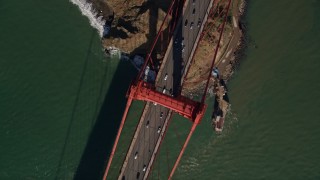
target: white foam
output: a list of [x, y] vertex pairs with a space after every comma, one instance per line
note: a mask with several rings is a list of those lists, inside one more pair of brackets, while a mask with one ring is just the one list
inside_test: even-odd
[[103, 27], [105, 23], [105, 21], [102, 16], [98, 16], [97, 17], [98, 13], [93, 7], [91, 3], [86, 2], [86, 0], [70, 0], [72, 3], [78, 6], [82, 14], [83, 15], [88, 17], [91, 26], [98, 30], [100, 36], [102, 36], [104, 28]]

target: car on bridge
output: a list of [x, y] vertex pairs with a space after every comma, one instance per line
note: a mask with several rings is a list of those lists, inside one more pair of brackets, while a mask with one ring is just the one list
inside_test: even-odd
[[136, 151], [134, 158], [135, 159], [139, 158], [138, 157], [138, 151]]
[[160, 133], [161, 131], [161, 126], [159, 126], [158, 129], [157, 133]]
[[173, 91], [171, 87], [169, 90], [170, 95], [173, 97], [174, 95], [173, 96]]
[[197, 26], [200, 27], [201, 25], [201, 19], [199, 17]]
[[166, 72], [164, 79], [164, 81], [166, 81], [168, 77], [168, 74]]
[[163, 94], [167, 94], [166, 93], [167, 89], [166, 91], [166, 86], [164, 86], [162, 92]]

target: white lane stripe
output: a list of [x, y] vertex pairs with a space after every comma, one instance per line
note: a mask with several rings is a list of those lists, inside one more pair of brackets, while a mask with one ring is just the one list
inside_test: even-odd
[[233, 23], [235, 28], [239, 27], [237, 26], [237, 22], [234, 16], [233, 17]]
[[228, 58], [231, 52], [231, 50], [229, 50], [226, 55], [226, 58]]

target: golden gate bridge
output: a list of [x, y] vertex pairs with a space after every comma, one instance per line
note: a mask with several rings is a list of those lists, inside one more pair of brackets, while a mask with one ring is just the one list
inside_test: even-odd
[[[142, 101], [147, 102], [136, 128], [135, 132], [129, 147], [125, 156], [121, 167], [117, 167], [119, 171], [118, 179], [147, 179], [152, 170], [154, 161], [157, 155], [168, 128], [172, 113], [176, 113], [190, 120], [192, 124], [186, 139], [183, 144], [178, 156], [167, 178], [171, 179], [187, 147], [191, 137], [203, 117], [207, 107], [205, 103], [211, 75], [212, 74], [208, 73], [203, 94], [199, 102], [182, 95], [181, 91], [186, 75], [189, 70], [191, 62], [198, 47], [199, 42], [206, 33], [203, 29], [209, 29], [207, 21], [209, 17], [215, 20], [219, 17], [223, 19], [223, 22], [214, 21], [214, 23], [220, 23], [218, 28], [219, 34], [218, 42], [213, 53], [213, 59], [210, 68], [210, 72], [212, 71], [215, 65], [215, 61], [229, 11], [231, 0], [227, 0], [222, 10], [218, 8], [220, 2], [225, 0], [172, 0], [166, 15], [142, 66], [138, 75], [132, 82], [127, 93], [127, 102], [116, 138], [104, 174], [103, 179], [108, 179], [111, 165], [118, 146], [119, 140], [131, 105], [133, 101]], [[157, 73], [155, 82], [146, 81], [145, 72], [146, 66]], [[158, 46], [165, 54], [163, 59], [157, 59], [155, 55], [155, 50]], [[158, 64], [159, 68], [155, 65]]]

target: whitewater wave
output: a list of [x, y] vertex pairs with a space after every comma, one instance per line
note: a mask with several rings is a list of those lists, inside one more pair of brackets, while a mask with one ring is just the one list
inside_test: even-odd
[[86, 2], [86, 0], [70, 0], [72, 3], [78, 6], [82, 14], [83, 15], [88, 17], [91, 26], [98, 30], [99, 35], [102, 36], [103, 34], [104, 29], [105, 21], [102, 16], [98, 16], [98, 12], [94, 9], [91, 3]]

